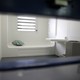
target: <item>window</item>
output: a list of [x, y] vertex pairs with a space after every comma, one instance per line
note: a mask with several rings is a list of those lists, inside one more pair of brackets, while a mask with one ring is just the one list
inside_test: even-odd
[[17, 19], [17, 30], [20, 31], [37, 31], [36, 24], [36, 18], [34, 17], [21, 16], [18, 16]]

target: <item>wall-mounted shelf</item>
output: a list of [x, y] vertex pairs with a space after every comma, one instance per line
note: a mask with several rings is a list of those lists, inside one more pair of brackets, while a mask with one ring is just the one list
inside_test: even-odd
[[46, 38], [46, 40], [54, 41], [61, 42], [66, 42], [68, 40], [64, 39], [54, 38]]

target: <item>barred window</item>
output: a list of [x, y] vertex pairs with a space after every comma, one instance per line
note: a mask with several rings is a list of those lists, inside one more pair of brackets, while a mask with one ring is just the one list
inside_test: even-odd
[[21, 16], [18, 16], [17, 19], [17, 30], [20, 31], [37, 31], [36, 24], [36, 18], [34, 17]]

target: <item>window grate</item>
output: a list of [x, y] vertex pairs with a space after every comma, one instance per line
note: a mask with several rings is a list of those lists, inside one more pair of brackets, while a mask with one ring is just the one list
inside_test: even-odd
[[21, 16], [18, 16], [17, 19], [17, 30], [20, 31], [37, 31], [36, 24], [36, 18], [34, 17]]

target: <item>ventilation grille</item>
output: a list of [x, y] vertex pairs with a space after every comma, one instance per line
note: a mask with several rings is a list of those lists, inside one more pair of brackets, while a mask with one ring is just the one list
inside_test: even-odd
[[34, 17], [21, 16], [18, 16], [17, 19], [17, 27], [18, 31], [37, 31], [36, 24], [36, 18]]

